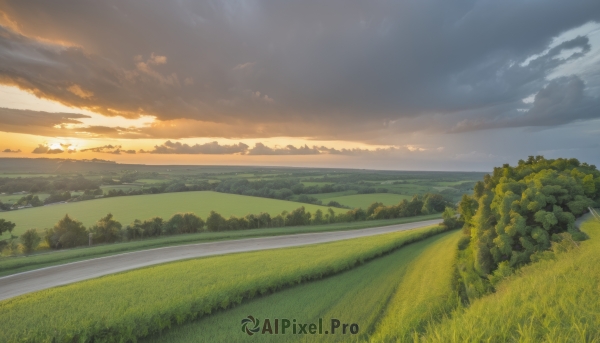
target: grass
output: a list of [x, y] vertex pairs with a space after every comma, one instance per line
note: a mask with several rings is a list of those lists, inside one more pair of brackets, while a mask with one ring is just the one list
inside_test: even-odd
[[135, 181], [137, 182], [135, 183], [149, 184], [162, 183], [168, 181], [168, 179], [139, 179]]
[[[290, 211], [303, 206], [309, 211], [314, 213], [318, 208], [325, 209], [325, 207], [280, 200], [213, 192], [182, 192], [151, 195], [128, 196], [108, 198], [64, 204], [60, 204], [0, 213], [0, 218], [16, 223], [16, 227], [13, 231], [13, 235], [18, 235], [31, 228], [42, 229], [51, 227], [66, 214], [70, 215], [80, 221], [86, 226], [90, 226], [108, 213], [112, 213], [117, 220], [126, 225], [137, 219], [146, 219], [157, 216], [167, 219], [177, 212], [192, 212], [206, 219], [211, 209], [227, 217], [231, 215], [242, 216], [250, 213], [257, 214], [261, 212], [267, 212], [271, 214], [278, 214], [285, 210]], [[337, 212], [343, 212], [346, 210], [333, 208]]]
[[437, 244], [429, 246], [418, 258], [410, 264], [408, 272], [404, 275], [397, 287], [395, 294], [391, 297], [385, 310], [370, 341], [375, 342], [403, 342], [410, 341], [413, 336], [423, 331], [427, 324], [435, 323], [458, 306], [459, 300], [454, 286], [457, 243], [461, 236], [461, 232], [455, 232], [437, 243]]
[[558, 254], [555, 259], [537, 262], [523, 268], [500, 283], [495, 293], [474, 301], [470, 307], [458, 311], [438, 325], [431, 326], [420, 340], [430, 342], [477, 342], [481, 341], [498, 342], [600, 342], [600, 304], [598, 297], [600, 276], [600, 222], [588, 221], [582, 225], [582, 230], [590, 236], [589, 240], [582, 242], [580, 248]]
[[87, 259], [108, 256], [133, 251], [170, 246], [230, 239], [240, 239], [258, 237], [305, 233], [359, 229], [415, 222], [440, 218], [439, 214], [413, 217], [384, 220], [331, 224], [323, 225], [257, 229], [222, 232], [208, 232], [171, 236], [119, 243], [77, 248], [28, 256], [21, 256], [5, 258], [0, 258], [0, 277], [30, 270], [56, 265], [79, 261]]
[[0, 332], [0, 341], [10, 342], [15, 341], [127, 341], [159, 332], [175, 324], [182, 324], [221, 308], [226, 308], [261, 294], [266, 294], [283, 288], [343, 271], [407, 244], [436, 234], [444, 230], [439, 226], [315, 245], [227, 255], [175, 262], [111, 275], [28, 294], [0, 302], [0, 316], [3, 320], [3, 328]]
[[[380, 320], [381, 313], [391, 313], [388, 303], [391, 297], [393, 303], [399, 292], [408, 295], [417, 295], [408, 308], [393, 308], [394, 311], [403, 311], [404, 317], [393, 316], [394, 319], [409, 320], [423, 317], [419, 311], [425, 306], [433, 307], [438, 301], [444, 302], [439, 296], [439, 289], [446, 286], [452, 276], [445, 271], [452, 268], [452, 251], [456, 246], [456, 232], [438, 235], [404, 247], [388, 255], [369, 262], [356, 268], [331, 277], [297, 286], [268, 296], [250, 300], [233, 309], [225, 310], [150, 338], [143, 342], [150, 343], [160, 342], [179, 343], [204, 341], [219, 342], [232, 342], [247, 339], [264, 342], [278, 342], [319, 341], [334, 342], [367, 341]], [[250, 314], [264, 322], [264, 318], [294, 318], [303, 323], [317, 323], [320, 317], [328, 328], [332, 317], [344, 323], [358, 323], [360, 330], [356, 336], [348, 335], [259, 335], [249, 338], [239, 330], [241, 320]], [[428, 269], [421, 268], [435, 266], [434, 271], [444, 271], [437, 275]], [[397, 302], [393, 305], [406, 304]], [[408, 277], [410, 282], [405, 281]]]
[[342, 196], [358, 194], [356, 190], [348, 190], [346, 191], [335, 192], [329, 193], [312, 194], [308, 195], [308, 196], [316, 198], [320, 200], [327, 198], [339, 197]]
[[386, 206], [398, 204], [402, 199], [410, 200], [412, 196], [388, 193], [374, 193], [372, 194], [360, 194], [339, 196], [335, 197], [323, 198], [320, 200], [326, 205], [329, 201], [336, 201], [343, 205], [349, 206], [352, 208], [361, 208], [366, 209], [370, 205], [375, 202], [381, 202]]

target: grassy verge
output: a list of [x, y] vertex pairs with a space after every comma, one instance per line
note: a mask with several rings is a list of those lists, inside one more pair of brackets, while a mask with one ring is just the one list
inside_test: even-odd
[[[432, 237], [407, 246], [392, 253], [346, 272], [331, 277], [297, 286], [265, 297], [256, 298], [231, 309], [222, 311], [150, 338], [143, 342], [150, 343], [166, 342], [171, 343], [180, 343], [204, 341], [217, 342], [234, 342], [248, 339], [257, 342], [300, 342], [304, 341], [319, 342], [347, 342], [368, 340], [382, 312], [388, 313], [388, 301], [395, 298], [399, 291], [409, 294], [418, 293], [420, 302], [439, 302], [438, 291], [429, 287], [429, 277], [419, 278], [410, 278], [414, 274], [433, 274], [431, 278], [447, 277], [446, 273], [434, 274], [441, 269], [451, 267], [452, 262], [445, 259], [446, 253], [452, 254], [452, 249], [456, 249], [457, 232], [451, 232]], [[262, 321], [266, 318], [293, 318], [303, 323], [317, 323], [321, 317], [328, 328], [332, 317], [344, 323], [358, 323], [360, 329], [357, 335], [344, 334], [328, 335], [277, 335], [259, 334], [249, 338], [239, 329], [241, 320], [250, 314]], [[442, 258], [435, 270], [420, 269], [436, 263], [431, 258]], [[405, 311], [418, 315], [422, 307], [406, 308]], [[404, 281], [408, 276], [412, 282], [410, 286]], [[446, 284], [437, 280], [439, 284]], [[401, 287], [408, 286], [408, 290]]]
[[523, 268], [500, 283], [495, 293], [476, 300], [466, 309], [457, 311], [453, 316], [436, 325], [431, 326], [420, 340], [435, 342], [482, 342], [600, 342], [600, 303], [598, 299], [600, 280], [600, 223], [596, 221], [588, 221], [580, 228], [589, 235], [590, 239], [581, 243], [581, 247], [555, 255], [555, 259], [537, 262]]
[[458, 239], [462, 236], [458, 231], [426, 249], [417, 259], [410, 264], [408, 271], [400, 281], [394, 295], [390, 299], [387, 307], [383, 313], [370, 340], [374, 342], [407, 342], [424, 330], [425, 326], [443, 318], [460, 304], [455, 285], [455, 267]]
[[0, 341], [25, 341], [29, 342], [52, 341], [128, 341], [159, 332], [172, 325], [187, 322], [218, 309], [238, 304], [244, 299], [271, 292], [309, 280], [317, 279], [343, 271], [412, 242], [418, 241], [443, 231], [443, 227], [436, 226], [426, 228], [316, 245], [219, 256], [164, 264], [121, 273], [28, 294], [0, 302], [0, 316], [3, 320], [4, 329], [0, 331]]
[[128, 242], [86, 247], [29, 256], [20, 256], [0, 259], [0, 277], [12, 274], [45, 267], [118, 254], [122, 253], [169, 246], [224, 240], [238, 239], [306, 233], [349, 230], [400, 224], [441, 218], [439, 214], [434, 215], [420, 216], [387, 220], [383, 220], [308, 226], [244, 230], [240, 231], [216, 232], [207, 232], [164, 237]]

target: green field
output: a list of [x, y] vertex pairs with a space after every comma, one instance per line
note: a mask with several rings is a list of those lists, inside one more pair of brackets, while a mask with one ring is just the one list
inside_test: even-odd
[[325, 205], [331, 201], [336, 201], [342, 205], [348, 206], [352, 208], [361, 208], [366, 209], [370, 205], [375, 202], [380, 202], [387, 206], [392, 205], [398, 204], [402, 199], [410, 200], [412, 196], [396, 194], [386, 193], [375, 193], [371, 194], [363, 194], [347, 195], [331, 197], [325, 197], [320, 199]]
[[[262, 212], [267, 212], [273, 215], [278, 214], [285, 210], [290, 211], [303, 205], [309, 212], [314, 212], [318, 209], [327, 210], [327, 207], [265, 198], [252, 197], [206, 191], [207, 192], [188, 192], [106, 198], [72, 203], [53, 205], [0, 213], [0, 217], [18, 224], [12, 234], [18, 235], [30, 228], [42, 229], [51, 227], [62, 217], [67, 214], [89, 226], [108, 213], [112, 213], [118, 221], [126, 225], [137, 219], [146, 219], [157, 216], [167, 219], [177, 212], [192, 212], [204, 218], [213, 210], [227, 217], [231, 215], [242, 216], [250, 213], [255, 214]], [[342, 209], [333, 209], [338, 213], [346, 211]]]
[[26, 256], [22, 255], [4, 258], [0, 258], [0, 277], [30, 270], [88, 259], [153, 248], [221, 240], [283, 235], [317, 232], [327, 232], [368, 228], [428, 220], [439, 219], [439, 214], [392, 219], [318, 225], [255, 229], [219, 232], [205, 232], [153, 238], [133, 241], [99, 245], [47, 252]]
[[111, 275], [20, 296], [0, 302], [0, 316], [3, 320], [0, 341], [76, 341], [80, 340], [127, 341], [159, 332], [175, 324], [181, 324], [217, 310], [238, 304], [244, 299], [249, 299], [310, 280], [317, 279], [343, 271], [407, 244], [442, 232], [442, 226], [426, 228], [315, 245], [218, 256], [164, 264]]
[[[388, 329], [395, 329], [411, 332], [410, 325], [428, 319], [435, 314], [443, 314], [449, 299], [453, 299], [451, 285], [454, 250], [458, 236], [456, 232], [438, 235], [402, 248], [388, 255], [351, 270], [332, 277], [308, 283], [270, 295], [251, 300], [235, 308], [223, 311], [150, 338], [145, 342], [196, 342], [204, 340], [214, 342], [230, 342], [248, 340], [263, 342], [296, 342], [313, 341], [338, 342], [367, 341], [375, 331], [375, 341], [389, 340]], [[317, 323], [320, 317], [329, 325], [330, 318], [335, 318], [345, 323], [359, 323], [360, 332], [356, 335], [265, 335], [259, 334], [249, 338], [239, 330], [240, 320], [250, 314], [261, 320], [265, 318], [295, 318], [304, 323]]]
[[441, 342], [489, 341], [494, 342], [600, 342], [600, 302], [598, 296], [600, 281], [600, 222], [590, 220], [582, 225], [582, 230], [590, 236], [589, 240], [582, 242], [580, 248], [559, 254], [556, 259], [538, 262], [522, 268], [514, 275], [501, 282], [495, 293], [476, 300], [468, 308], [458, 311], [439, 325], [430, 327], [422, 341]]

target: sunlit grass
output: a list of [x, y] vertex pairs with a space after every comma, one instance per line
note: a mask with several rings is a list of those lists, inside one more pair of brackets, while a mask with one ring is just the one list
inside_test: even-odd
[[521, 269], [514, 275], [501, 282], [496, 292], [473, 302], [470, 307], [458, 311], [438, 325], [431, 325], [421, 340], [429, 342], [589, 342], [600, 342], [600, 303], [598, 299], [600, 292], [600, 223], [596, 221], [588, 221], [581, 227], [591, 238], [583, 242], [580, 247], [557, 255], [556, 260], [548, 260], [534, 263]]
[[[424, 266], [430, 258], [440, 257], [448, 249], [453, 249], [457, 233], [444, 233], [401, 248], [391, 254], [374, 260], [344, 273], [284, 290], [280, 292], [248, 301], [232, 309], [225, 310], [150, 338], [148, 342], [167, 342], [178, 343], [203, 341], [218, 342], [234, 342], [249, 339], [259, 342], [300, 342], [304, 341], [319, 342], [347, 342], [367, 340], [379, 318], [388, 305], [389, 298], [394, 298], [398, 291], [407, 291], [397, 285], [405, 285], [404, 279], [416, 273], [426, 273], [426, 270], [414, 270]], [[361, 331], [356, 335], [344, 334], [328, 335], [256, 335], [250, 338], [239, 330], [240, 320], [251, 314], [262, 321], [266, 318], [293, 318], [305, 323], [316, 323], [322, 317], [326, 331], [330, 326], [330, 319], [335, 318], [345, 323], [358, 323]], [[420, 280], [414, 280], [411, 286], [414, 290], [422, 289], [421, 293], [427, 292], [428, 286]], [[429, 297], [420, 300], [431, 301], [439, 300]], [[447, 262], [444, 258], [442, 264]]]
[[25, 341], [85, 341], [89, 340], [126, 341], [161, 331], [175, 324], [181, 324], [221, 308], [225, 308], [257, 295], [269, 293], [279, 289], [343, 271], [411, 242], [422, 239], [443, 231], [441, 226], [426, 228], [316, 245], [219, 256], [170, 263], [126, 272], [28, 294], [0, 302], [0, 316], [3, 328], [0, 332], [0, 342]]

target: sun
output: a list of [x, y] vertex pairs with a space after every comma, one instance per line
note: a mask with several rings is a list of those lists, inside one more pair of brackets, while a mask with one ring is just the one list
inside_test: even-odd
[[61, 143], [51, 143], [49, 146], [50, 149], [58, 149], [62, 150], [62, 148], [60, 144]]

